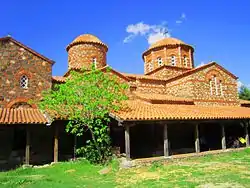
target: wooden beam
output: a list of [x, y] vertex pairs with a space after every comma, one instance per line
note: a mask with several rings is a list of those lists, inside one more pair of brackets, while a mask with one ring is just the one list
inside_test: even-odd
[[247, 122], [245, 125], [245, 137], [246, 143], [246, 147], [249, 147], [250, 146], [249, 139], [249, 135], [248, 128], [249, 124]]
[[58, 140], [59, 128], [57, 124], [55, 124], [54, 131], [55, 129], [54, 136], [54, 161], [55, 163], [58, 162]]
[[130, 159], [130, 130], [129, 132], [130, 127], [129, 126], [125, 126], [125, 146], [126, 158], [129, 159]]
[[30, 161], [30, 126], [28, 125], [26, 125], [26, 142], [25, 157], [25, 164], [28, 165], [29, 165]]
[[226, 144], [225, 131], [224, 124], [221, 124], [221, 132], [222, 136], [221, 139], [222, 149], [226, 149]]
[[164, 124], [164, 156], [167, 157], [169, 156], [169, 148], [168, 135], [167, 124]]
[[200, 147], [199, 132], [199, 124], [195, 124], [195, 149], [196, 153], [199, 153], [200, 151]]

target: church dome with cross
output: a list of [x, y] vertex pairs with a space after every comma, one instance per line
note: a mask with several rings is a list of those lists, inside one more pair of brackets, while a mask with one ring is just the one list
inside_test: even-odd
[[108, 46], [104, 43], [97, 37], [93, 35], [89, 34], [84, 34], [77, 37], [68, 45], [66, 49], [68, 53], [68, 69], [83, 69], [81, 68], [90, 69], [94, 63], [95, 68], [100, 68], [106, 66], [106, 54], [108, 50]]
[[149, 47], [143, 54], [144, 66], [145, 74], [147, 74], [164, 65], [169, 66], [181, 68], [191, 69], [194, 68], [193, 58], [193, 54], [194, 50], [193, 47], [180, 40], [175, 38], [167, 37], [156, 42]]

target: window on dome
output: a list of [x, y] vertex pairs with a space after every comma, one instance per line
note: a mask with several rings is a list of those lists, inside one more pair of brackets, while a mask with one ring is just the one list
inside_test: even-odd
[[171, 56], [171, 64], [172, 66], [176, 66], [176, 57], [175, 56]]
[[161, 57], [159, 57], [157, 58], [158, 66], [162, 66], [163, 65], [163, 61]]
[[188, 67], [188, 60], [187, 56], [184, 56], [183, 62], [185, 67]]
[[97, 58], [93, 58], [92, 61], [92, 65], [93, 63], [94, 68], [97, 68]]
[[26, 75], [22, 75], [24, 76], [21, 76], [20, 81], [20, 87], [24, 89], [27, 89], [28, 87], [28, 77]]

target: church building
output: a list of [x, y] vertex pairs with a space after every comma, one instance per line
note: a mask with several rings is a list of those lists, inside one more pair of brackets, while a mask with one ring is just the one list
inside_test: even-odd
[[[247, 141], [242, 146], [249, 146], [250, 101], [243, 101], [238, 98], [237, 76], [227, 70], [214, 61], [198, 67], [194, 67], [194, 47], [176, 38], [165, 38], [153, 44], [141, 54], [144, 64], [144, 74], [134, 74], [120, 72], [111, 68], [111, 73], [118, 77], [120, 81], [128, 84], [130, 94], [127, 103], [128, 109], [109, 114], [112, 119], [110, 130], [113, 146], [117, 153], [125, 153], [127, 158], [132, 159], [159, 156], [167, 157], [185, 153], [197, 153], [210, 150], [218, 150], [232, 147], [232, 141], [242, 137]], [[108, 46], [94, 35], [85, 34], [77, 37], [66, 48], [68, 55], [68, 69], [63, 76], [52, 76], [52, 67], [55, 62], [9, 36], [0, 39], [0, 165], [27, 163], [25, 164], [38, 164], [61, 160], [66, 160], [74, 156], [77, 138], [65, 132], [65, 126], [68, 120], [56, 120], [51, 122], [49, 115], [40, 111], [35, 104], [30, 105], [29, 100], [40, 99], [42, 91], [49, 89], [55, 84], [63, 84], [72, 70], [80, 71], [83, 67], [88, 70], [93, 66], [104, 71], [108, 67], [107, 60]]]

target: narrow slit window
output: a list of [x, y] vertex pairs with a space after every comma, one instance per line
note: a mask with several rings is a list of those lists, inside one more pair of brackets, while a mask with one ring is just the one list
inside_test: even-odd
[[28, 87], [28, 83], [29, 81], [27, 76], [26, 75], [22, 75], [24, 76], [21, 76], [20, 81], [20, 87], [24, 89], [27, 89]]
[[171, 64], [172, 66], [176, 66], [176, 57], [175, 56], [171, 56]]
[[162, 66], [163, 65], [163, 61], [161, 57], [159, 57], [157, 58], [158, 66]]
[[93, 58], [92, 63], [95, 69], [96, 67], [97, 69], [97, 58]]
[[209, 80], [210, 86], [210, 95], [213, 95], [213, 83], [212, 79]]
[[224, 95], [223, 90], [223, 85], [221, 79], [219, 83], [220, 89], [220, 93], [222, 97]]
[[183, 63], [184, 63], [184, 67], [188, 67], [188, 60], [187, 56], [184, 56]]

